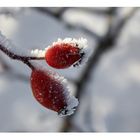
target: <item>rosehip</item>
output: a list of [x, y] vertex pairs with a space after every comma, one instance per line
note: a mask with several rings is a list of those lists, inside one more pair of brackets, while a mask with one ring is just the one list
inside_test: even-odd
[[76, 66], [80, 64], [82, 63], [80, 62], [82, 62], [86, 52], [85, 53], [85, 49], [87, 46], [87, 41], [86, 39], [82, 39], [82, 38], [78, 40], [69, 38], [67, 39], [63, 39], [65, 40], [58, 39], [58, 41], [53, 43], [53, 44], [46, 49], [46, 51], [45, 58], [47, 63], [51, 66], [58, 69], [62, 69], [70, 67], [71, 65]]
[[34, 96], [39, 103], [45, 107], [52, 110], [57, 112], [62, 115], [68, 115], [72, 114], [75, 109], [75, 108], [78, 104], [78, 100], [73, 96], [71, 96], [69, 95], [69, 91], [67, 87], [65, 79], [57, 74], [47, 70], [41, 69], [35, 69], [32, 71], [31, 78], [31, 85], [33, 93]]

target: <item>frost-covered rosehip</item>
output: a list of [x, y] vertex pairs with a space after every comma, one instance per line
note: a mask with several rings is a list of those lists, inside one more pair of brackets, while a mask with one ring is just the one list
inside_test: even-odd
[[73, 96], [69, 94], [69, 91], [67, 87], [67, 83], [65, 79], [57, 74], [51, 71], [44, 69], [36, 68], [32, 71], [31, 78], [31, 86], [33, 93], [33, 94], [37, 101], [45, 107], [54, 111], [58, 112], [58, 114], [63, 115], [71, 115], [74, 111], [76, 107], [78, 104], [78, 100]]
[[58, 39], [58, 41], [53, 43], [53, 44], [46, 49], [46, 51], [45, 58], [47, 63], [51, 66], [58, 69], [62, 69], [67, 68], [73, 65], [74, 66], [76, 66], [82, 63], [87, 54], [87, 40], [82, 38], [77, 40], [75, 39], [69, 38], [63, 39], [65, 40]]

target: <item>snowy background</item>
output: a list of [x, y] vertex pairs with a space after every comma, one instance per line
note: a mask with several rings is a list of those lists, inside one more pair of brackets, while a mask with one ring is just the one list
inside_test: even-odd
[[[74, 114], [71, 120], [71, 127], [68, 131], [77, 132], [140, 132], [140, 55], [140, 10], [138, 9], [126, 23], [113, 48], [105, 52], [96, 66], [90, 74], [90, 78], [85, 81], [86, 84], [82, 91], [82, 95], [80, 98], [80, 104], [76, 114]], [[99, 36], [103, 36], [107, 32], [110, 21], [110, 17], [106, 15], [109, 8], [68, 8], [62, 11], [61, 17], [56, 16], [61, 10], [61, 8], [47, 8], [47, 10], [42, 11], [37, 8], [0, 8], [0, 31], [9, 38], [10, 38], [17, 47], [16, 49], [20, 51], [29, 51], [32, 49], [38, 48], [42, 49], [50, 44], [60, 38], [70, 37], [75, 38], [86, 37], [93, 53], [97, 44], [97, 40], [94, 36], [82, 29], [85, 28]], [[59, 132], [63, 130], [63, 126], [68, 119], [60, 118], [56, 113], [41, 106], [34, 98], [32, 94], [29, 81], [30, 75], [30, 70], [25, 65], [18, 61], [14, 61], [10, 59], [2, 53], [0, 51], [0, 132]], [[76, 95], [76, 86], [75, 82], [78, 81], [81, 76], [84, 69], [88, 63], [78, 68], [71, 68], [63, 70], [53, 70], [64, 76], [69, 80], [72, 93]], [[132, 10], [132, 8], [117, 8], [115, 15], [114, 24]], [[41, 61], [36, 62], [44, 64], [48, 67], [45, 62]], [[6, 64], [9, 68], [6, 69], [2, 64]], [[66, 26], [70, 24], [71, 26]]]

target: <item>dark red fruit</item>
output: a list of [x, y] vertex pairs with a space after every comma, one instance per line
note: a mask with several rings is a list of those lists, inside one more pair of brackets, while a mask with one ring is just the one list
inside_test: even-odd
[[64, 85], [58, 80], [57, 79], [55, 74], [50, 72], [51, 71], [41, 70], [36, 69], [32, 71], [31, 78], [31, 89], [32, 87], [33, 94], [36, 99], [40, 104], [49, 109], [53, 110], [57, 112], [59, 112], [65, 108], [66, 108], [67, 104], [67, 102], [65, 94], [66, 91]]
[[81, 59], [81, 55], [80, 50], [79, 48], [71, 44], [65, 43], [59, 43], [57, 44], [57, 43], [55, 44], [51, 47], [47, 49], [45, 56], [46, 62], [51, 66], [58, 69], [62, 69], [67, 68], [74, 64], [76, 62], [80, 60]]

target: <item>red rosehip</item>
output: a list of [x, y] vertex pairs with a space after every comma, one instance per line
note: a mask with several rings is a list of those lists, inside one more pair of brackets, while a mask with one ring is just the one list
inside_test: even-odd
[[85, 39], [81, 39], [77, 40], [75, 39], [71, 39], [67, 38], [69, 39], [60, 40], [60, 39], [56, 42], [54, 42], [52, 46], [51, 46], [46, 49], [45, 58], [47, 63], [51, 66], [58, 69], [62, 69], [70, 67], [71, 65], [75, 66], [80, 64], [82, 62], [83, 58], [83, 57], [85, 54], [84, 48], [88, 45], [85, 43], [87, 43]]
[[[69, 92], [66, 86], [63, 78], [57, 74], [47, 70], [39, 69], [35, 69], [32, 71], [31, 78], [31, 86], [33, 93], [34, 96], [39, 103], [45, 107], [52, 110], [57, 112], [62, 115], [69, 115], [73, 113], [73, 111], [78, 104], [77, 103], [77, 101], [78, 102], [76, 98], [69, 96]], [[71, 100], [76, 101], [76, 103], [70, 106], [71, 103], [69, 103], [73, 101]]]

